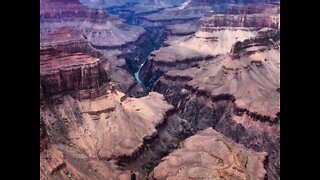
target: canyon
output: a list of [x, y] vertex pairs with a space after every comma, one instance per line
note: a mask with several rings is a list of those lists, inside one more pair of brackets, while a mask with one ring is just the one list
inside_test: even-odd
[[119, 0], [115, 1], [91, 0], [40, 0], [40, 179], [150, 179], [154, 180], [171, 179], [280, 179], [280, 2], [276, 0], [217, 1], [213, 0]]

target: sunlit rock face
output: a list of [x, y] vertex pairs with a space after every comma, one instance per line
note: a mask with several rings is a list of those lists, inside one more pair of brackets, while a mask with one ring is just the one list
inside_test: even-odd
[[181, 147], [171, 153], [166, 157], [162, 159], [162, 162], [156, 167], [150, 175], [150, 179], [164, 180], [165, 179], [215, 179], [254, 179], [263, 180], [266, 172], [263, 166], [263, 162], [267, 153], [258, 153], [234, 142], [211, 128], [208, 128], [192, 136], [181, 143]]
[[[67, 95], [62, 98], [61, 103], [55, 104], [46, 104], [40, 110], [41, 118], [45, 124], [47, 129], [47, 135], [52, 143], [48, 149], [44, 149], [44, 145], [47, 141], [40, 132], [40, 139], [42, 143], [40, 157], [41, 155], [41, 172], [44, 179], [49, 178], [61, 178], [69, 176], [76, 178], [88, 178], [101, 179], [112, 177], [116, 179], [123, 176], [127, 179], [131, 177], [128, 171], [123, 171], [115, 165], [116, 161], [124, 157], [135, 156], [143, 145], [145, 139], [158, 135], [155, 127], [161, 124], [166, 116], [166, 112], [173, 107], [163, 100], [163, 96], [157, 93], [151, 93], [147, 96], [140, 99], [130, 98], [120, 92], [110, 88], [104, 95], [92, 100], [77, 100]], [[43, 134], [46, 131], [42, 130]]]
[[[193, 67], [182, 70], [175, 70], [170, 68], [166, 75], [172, 77], [178, 76], [183, 77], [189, 77], [190, 81], [186, 84], [195, 89], [208, 92], [213, 96], [221, 94], [232, 94], [236, 99], [236, 104], [240, 107], [265, 115], [275, 118], [276, 113], [280, 111], [280, 96], [277, 90], [280, 86], [280, 82], [279, 78], [280, 74], [280, 57], [278, 44], [276, 43], [279, 39], [279, 35], [274, 30], [270, 30], [269, 34], [263, 33], [264, 29], [258, 32], [241, 32], [249, 36], [257, 33], [257, 36], [252, 36], [240, 43], [233, 45], [236, 41], [228, 45], [226, 41], [221, 41], [221, 44], [212, 45], [212, 56], [220, 54], [217, 58], [203, 62], [198, 62], [197, 67]], [[188, 59], [184, 58], [172, 60], [171, 62], [169, 58], [164, 57], [160, 53], [155, 56], [155, 64], [162, 64], [166, 65], [172, 63], [178, 64]], [[209, 55], [207, 51], [203, 50], [204, 55], [199, 54], [199, 58], [203, 58]], [[235, 37], [239, 37], [240, 33], [238, 30]], [[197, 45], [196, 41], [189, 45]], [[198, 42], [198, 45], [203, 45], [203, 42]], [[223, 32], [231, 35], [232, 32]], [[198, 50], [201, 48], [191, 47]], [[266, 37], [261, 37], [262, 33]], [[196, 53], [190, 54], [191, 57]], [[228, 50], [223, 47], [226, 46]], [[219, 32], [215, 34], [221, 34]]]
[[84, 54], [80, 53], [71, 54], [59, 52], [53, 52], [56, 50], [52, 48], [43, 48], [39, 50], [44, 53], [40, 58], [40, 71], [41, 85], [43, 89], [43, 92], [46, 97], [59, 94], [63, 92], [76, 91], [78, 90], [80, 98], [86, 94], [86, 93], [82, 91], [89, 90], [91, 94], [95, 92], [99, 87], [99, 77], [101, 73], [99, 68], [100, 64], [100, 60], [89, 55]]

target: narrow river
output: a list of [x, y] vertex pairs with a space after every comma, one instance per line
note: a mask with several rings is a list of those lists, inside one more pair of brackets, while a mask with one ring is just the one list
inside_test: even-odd
[[156, 49], [154, 47], [153, 51], [151, 51], [143, 63], [142, 63], [137, 71], [137, 72], [134, 73], [135, 78], [138, 82], [139, 84], [143, 84], [143, 82], [140, 77], [140, 72], [143, 67], [150, 58], [151, 53]]

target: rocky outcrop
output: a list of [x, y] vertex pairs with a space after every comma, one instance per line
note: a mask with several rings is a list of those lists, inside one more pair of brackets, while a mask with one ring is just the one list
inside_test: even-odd
[[[186, 84], [199, 92], [203, 91], [206, 92], [211, 96], [215, 96], [226, 93], [234, 96], [236, 100], [235, 102], [239, 108], [244, 108], [257, 113], [275, 118], [280, 108], [280, 96], [277, 90], [279, 87], [279, 51], [275, 49], [273, 49], [260, 52], [255, 51], [255, 53], [237, 60], [232, 60], [227, 57], [213, 61], [207, 61], [198, 63], [199, 67], [192, 67], [182, 70], [173, 70], [173, 68], [167, 72], [164, 78], [172, 80], [179, 77], [186, 77], [183, 79], [190, 79]], [[234, 83], [225, 83], [230, 82], [232, 78]], [[262, 58], [259, 61], [256, 57]], [[178, 83], [182, 81], [177, 81], [174, 83]]]
[[[46, 177], [61, 177], [66, 172], [70, 173], [70, 176], [79, 178], [84, 177], [98, 179], [105, 177], [111, 177], [116, 178], [121, 175], [128, 177], [128, 171], [120, 171], [115, 165], [117, 161], [127, 157], [135, 156], [147, 140], [157, 135], [156, 127], [162, 124], [166, 114], [172, 107], [163, 100], [163, 96], [157, 93], [151, 93], [147, 96], [139, 99], [129, 97], [113, 88], [110, 87], [105, 95], [93, 100], [83, 100], [79, 101], [69, 96], [64, 96], [60, 104], [47, 104], [41, 109], [40, 113], [47, 128], [47, 133], [52, 142], [53, 147], [47, 151], [56, 151], [52, 154], [60, 154], [57, 158], [63, 165], [59, 168], [53, 165], [48, 165], [49, 161], [43, 160], [41, 166], [45, 171], [50, 173], [44, 173]], [[46, 169], [54, 166], [54, 170], [50, 171]], [[53, 175], [52, 171], [57, 171]]]
[[106, 78], [101, 78], [106, 75], [100, 68], [100, 60], [91, 56], [87, 54], [80, 53], [72, 54], [68, 53], [64, 53], [57, 49], [49, 47], [40, 48], [40, 79], [41, 87], [43, 94], [42, 96], [46, 98], [63, 93], [71, 93], [76, 94], [80, 99], [85, 98], [92, 98], [96, 97], [99, 92], [99, 88], [102, 84], [102, 81]]
[[220, 14], [271, 14], [275, 14], [280, 12], [280, 8], [279, 7], [280, 1], [278, 0], [270, 1], [256, 0], [249, 2], [251, 1], [231, 1], [229, 0], [225, 1], [207, 0], [192, 0], [190, 4], [188, 5], [193, 6], [211, 6], [213, 11], [213, 12], [207, 14], [205, 15], [215, 14], [213, 13]]
[[191, 22], [196, 23], [197, 20], [201, 18], [204, 14], [210, 10], [210, 8], [205, 6], [198, 8], [200, 7], [195, 8], [191, 7], [181, 9], [181, 8], [169, 8], [164, 10], [157, 13], [140, 16], [135, 22], [144, 26], [164, 26], [177, 24], [181, 24]]
[[144, 29], [140, 27], [127, 25], [121, 20], [110, 15], [102, 8], [98, 8], [100, 9], [95, 9], [85, 22], [82, 26], [84, 35], [87, 40], [91, 43], [93, 47], [103, 49], [118, 48], [127, 44], [137, 41], [140, 36], [145, 33]]
[[174, 151], [160, 161], [162, 161], [153, 171], [150, 175], [150, 179], [155, 179], [159, 180], [166, 179], [258, 179], [264, 179], [266, 172], [263, 165], [266, 153], [259, 153], [246, 148], [239, 144], [234, 143], [233, 141], [212, 129], [213, 128], [208, 128], [187, 139], [181, 144], [179, 149]]
[[207, 19], [205, 21], [201, 28], [205, 31], [209, 31], [211, 26], [212, 27], [224, 27], [222, 26], [229, 27], [268, 27], [276, 29], [278, 29], [280, 19], [278, 15], [262, 14], [240, 14], [235, 15], [217, 14], [218, 15], [214, 15]]
[[[258, 10], [250, 10], [253, 14], [239, 15], [226, 14], [208, 16], [204, 18], [200, 29], [193, 35], [168, 38], [165, 46], [154, 52], [153, 58], [144, 66], [146, 77], [153, 74], [149, 83], [152, 89], [165, 95], [166, 100], [177, 109], [177, 116], [183, 119], [193, 128], [191, 134], [207, 127], [211, 127], [240, 144], [257, 152], [267, 152], [265, 167], [268, 179], [279, 179], [280, 169], [280, 95], [279, 91], [280, 81], [280, 34], [276, 19], [274, 26], [264, 22], [258, 17], [279, 18], [278, 11], [267, 11], [267, 6]], [[238, 22], [240, 16], [248, 18], [247, 24]], [[159, 79], [159, 70], [163, 74]], [[218, 21], [221, 16], [221, 23]]]
[[[67, 53], [71, 53], [71, 54], [80, 52], [83, 53], [93, 56], [93, 57], [101, 59], [101, 61], [105, 61], [107, 59], [104, 57], [102, 57], [103, 54], [92, 47], [88, 41], [83, 37], [82, 32], [81, 30], [74, 29], [63, 27], [64, 28], [59, 28], [52, 32], [50, 32], [40, 37], [40, 46], [49, 49], [58, 49], [55, 51], [59, 51]], [[49, 54], [53, 52], [48, 52], [44, 50], [40, 52], [42, 54], [47, 52], [47, 54]]]
[[226, 4], [228, 5], [222, 4], [217, 4], [213, 5], [214, 7], [214, 11], [218, 13], [229, 14], [276, 14], [280, 12], [279, 3], [279, 1], [277, 0], [273, 3], [264, 3], [259, 0], [261, 2], [257, 3], [241, 4], [242, 3], [234, 4]]
[[[204, 91], [212, 96], [216, 96], [220, 94], [230, 94], [234, 96], [236, 100], [236, 104], [241, 108], [248, 109], [249, 111], [275, 118], [275, 114], [279, 112], [279, 93], [277, 92], [280, 82], [279, 78], [280, 68], [279, 64], [280, 34], [276, 29], [264, 28], [257, 30], [241, 27], [216, 29], [215, 27], [209, 27], [216, 31], [205, 31], [201, 29], [193, 36], [186, 38], [182, 38], [175, 40], [167, 47], [161, 47], [158, 51], [154, 52], [154, 56], [149, 63], [152, 64], [153, 69], [151, 71], [159, 70], [165, 73], [164, 78], [176, 79], [173, 77], [185, 77], [190, 80], [187, 84], [195, 89], [199, 92]], [[213, 24], [210, 20], [204, 24]]]
[[199, 22], [197, 21], [190, 21], [192, 22], [188, 22], [180, 24], [175, 24], [166, 26], [169, 32], [168, 34], [172, 36], [184, 36], [189, 35], [194, 33], [198, 30], [199, 26]]
[[[212, 127], [219, 132], [230, 138], [236, 142], [244, 145], [247, 147], [259, 152], [268, 152], [266, 164], [267, 175], [269, 179], [278, 179], [280, 171], [279, 167], [280, 167], [279, 159], [280, 155], [280, 127], [278, 123], [273, 123], [273, 117], [265, 117], [272, 120], [266, 122], [260, 119], [255, 116], [251, 116], [254, 112], [249, 112], [250, 116], [244, 111], [242, 115], [238, 113], [239, 108], [236, 104], [238, 100], [231, 95], [222, 94], [212, 97], [209, 92], [199, 91], [192, 88], [188, 88], [187, 81], [181, 81], [179, 78], [176, 82], [162, 77], [158, 83], [154, 88], [157, 91], [164, 94], [168, 102], [177, 108], [177, 116], [183, 119], [188, 128], [184, 130], [189, 135], [207, 127]], [[280, 118], [278, 113], [276, 118]], [[180, 136], [176, 134], [174, 136]]]
[[92, 48], [89, 43], [85, 40], [81, 34], [81, 31], [68, 28], [60, 28], [55, 31], [48, 33], [40, 38], [40, 99], [43, 100], [59, 95], [60, 96], [64, 94], [71, 94], [81, 99], [84, 98], [93, 98], [104, 92], [103, 86], [108, 80], [108, 73], [101, 66], [101, 62], [105, 62], [106, 60], [101, 53]]
[[50, 176], [54, 173], [65, 167], [66, 164], [65, 163], [63, 160], [63, 154], [58, 150], [52, 147], [49, 147], [51, 148], [45, 150], [42, 152], [40, 152], [40, 180], [44, 180], [49, 179]]
[[61, 145], [52, 145], [49, 149], [44, 151], [45, 152], [40, 153], [40, 180], [55, 179], [117, 179], [130, 180], [132, 177], [130, 171], [124, 171], [116, 165], [114, 161], [101, 161], [87, 157], [83, 152], [71, 146]]
[[[230, 52], [230, 56], [234, 59], [236, 59], [240, 58], [244, 56], [248, 56], [259, 51], [264, 51], [271, 47], [278, 49], [280, 48], [280, 34], [275, 30], [266, 28], [259, 31], [258, 32], [258, 36], [250, 39], [247, 39], [241, 42], [241, 41], [236, 42], [232, 47]], [[257, 61], [256, 63], [261, 64], [260, 66], [262, 65], [261, 63]], [[258, 49], [253, 47], [261, 47]]]
[[41, 36], [49, 32], [55, 31], [57, 29], [63, 27], [76, 28], [80, 28], [82, 23], [90, 14], [90, 9], [82, 4], [77, 0], [60, 1], [58, 0], [40, 0], [40, 36]]

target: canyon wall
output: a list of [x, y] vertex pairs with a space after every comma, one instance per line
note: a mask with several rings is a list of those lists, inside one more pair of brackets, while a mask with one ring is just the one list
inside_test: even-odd
[[267, 179], [279, 179], [280, 169], [280, 94], [278, 90], [280, 86], [280, 44], [279, 17], [278, 11], [266, 11], [264, 5], [260, 4], [257, 11], [247, 15], [213, 14], [203, 18], [199, 30], [193, 35], [189, 35], [167, 39], [167, 45], [154, 52], [151, 59], [142, 71], [142, 75], [150, 88], [165, 95], [166, 100], [177, 109], [177, 116], [187, 121], [194, 129], [192, 134], [207, 127], [212, 127], [217, 131], [232, 139], [232, 140], [258, 152], [268, 152], [264, 166], [267, 171], [266, 175]]
[[[202, 178], [213, 179], [223, 178], [238, 179], [280, 179], [280, 10], [278, 1], [242, 1], [224, 1], [220, 2], [197, 0], [182, 2], [168, 0], [150, 1], [138, 0], [131, 4], [126, 1], [110, 1], [109, 5], [101, 1], [87, 1], [83, 4], [73, 0], [63, 3], [58, 0], [40, 1], [41, 38], [40, 46], [40, 179], [198, 179]], [[114, 13], [126, 18], [122, 20], [110, 13]], [[140, 77], [141, 83], [136, 77], [136, 71]], [[108, 7], [108, 13], [102, 7]]]

